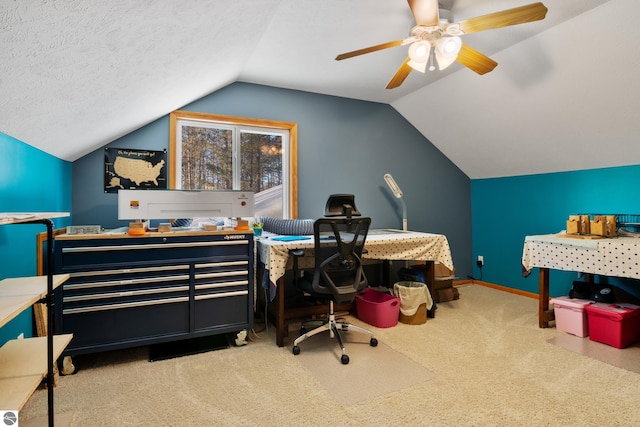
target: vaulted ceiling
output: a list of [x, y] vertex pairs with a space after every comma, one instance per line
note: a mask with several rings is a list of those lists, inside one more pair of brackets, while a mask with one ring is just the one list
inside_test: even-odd
[[[240, 81], [390, 104], [472, 179], [640, 164], [640, 119], [640, 88], [636, 82], [640, 61], [640, 27], [635, 20], [640, 14], [640, 2], [633, 0], [542, 0], [549, 10], [543, 21], [465, 35], [463, 41], [499, 63], [493, 72], [480, 76], [457, 63], [445, 70], [423, 74], [413, 71], [401, 87], [388, 91], [385, 86], [407, 55], [407, 46], [400, 46], [341, 61], [333, 60], [337, 54], [407, 37], [414, 22], [407, 0], [228, 0], [136, 1], [35, 0], [0, 2], [0, 131], [62, 159], [72, 161], [176, 109], [236, 81]], [[452, 12], [455, 21], [533, 3], [527, 0], [447, 0], [440, 4]]]

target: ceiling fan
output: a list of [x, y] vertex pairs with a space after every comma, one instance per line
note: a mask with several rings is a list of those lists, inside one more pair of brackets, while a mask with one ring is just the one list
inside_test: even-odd
[[481, 75], [491, 71], [497, 66], [497, 62], [461, 42], [460, 36], [485, 30], [505, 27], [544, 19], [548, 9], [540, 2], [501, 11], [453, 23], [440, 18], [438, 0], [407, 0], [417, 25], [412, 28], [410, 37], [340, 54], [334, 59], [341, 60], [397, 46], [410, 44], [408, 56], [387, 85], [385, 89], [392, 89], [401, 85], [412, 70], [416, 70], [424, 73], [428, 66], [430, 71], [435, 70], [436, 64], [441, 71], [456, 61]]

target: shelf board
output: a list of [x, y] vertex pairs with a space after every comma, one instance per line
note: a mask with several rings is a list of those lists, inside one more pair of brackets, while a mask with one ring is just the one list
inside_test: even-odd
[[[39, 337], [35, 338], [9, 340], [0, 350], [0, 408], [7, 410], [21, 410], [24, 405], [46, 376], [47, 372], [47, 337]], [[72, 333], [62, 335], [55, 335], [53, 348], [54, 360], [58, 359], [72, 338]]]
[[8, 224], [27, 223], [36, 220], [48, 218], [48, 219], [55, 218], [66, 217], [71, 215], [67, 212], [35, 212], [31, 213], [21, 212], [0, 212], [0, 225], [4, 224]]
[[[0, 327], [3, 326], [23, 311], [46, 296], [47, 292], [47, 276], [37, 276], [33, 277], [25, 277], [4, 279], [0, 281]], [[68, 274], [53, 275], [53, 289], [57, 288], [69, 278]]]

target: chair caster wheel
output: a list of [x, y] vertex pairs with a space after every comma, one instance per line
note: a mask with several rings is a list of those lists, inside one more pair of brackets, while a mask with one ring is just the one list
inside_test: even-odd
[[296, 355], [300, 354], [300, 350], [299, 346], [295, 345], [294, 347], [293, 345], [292, 352], [295, 356]]
[[300, 327], [299, 333], [300, 335], [304, 335], [307, 331], [306, 327]]
[[376, 338], [372, 337], [370, 340], [370, 346], [375, 347], [378, 345], [378, 340]]
[[345, 365], [349, 363], [349, 356], [345, 354], [344, 353], [341, 357], [341, 363]]

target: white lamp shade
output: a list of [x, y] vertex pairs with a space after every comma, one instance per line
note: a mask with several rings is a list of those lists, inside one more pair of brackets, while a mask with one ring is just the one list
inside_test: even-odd
[[409, 54], [410, 60], [407, 64], [417, 71], [424, 73], [426, 70], [427, 62], [428, 62], [431, 46], [429, 42], [423, 40], [412, 43], [409, 48]]
[[384, 175], [384, 179], [390, 189], [395, 197], [399, 199], [402, 198], [403, 194], [402, 190], [400, 188], [394, 179], [391, 174], [388, 173]]
[[461, 39], [458, 37], [443, 37], [438, 39], [436, 43], [435, 50], [436, 57], [440, 71], [444, 69], [451, 65], [456, 59], [461, 48]]

